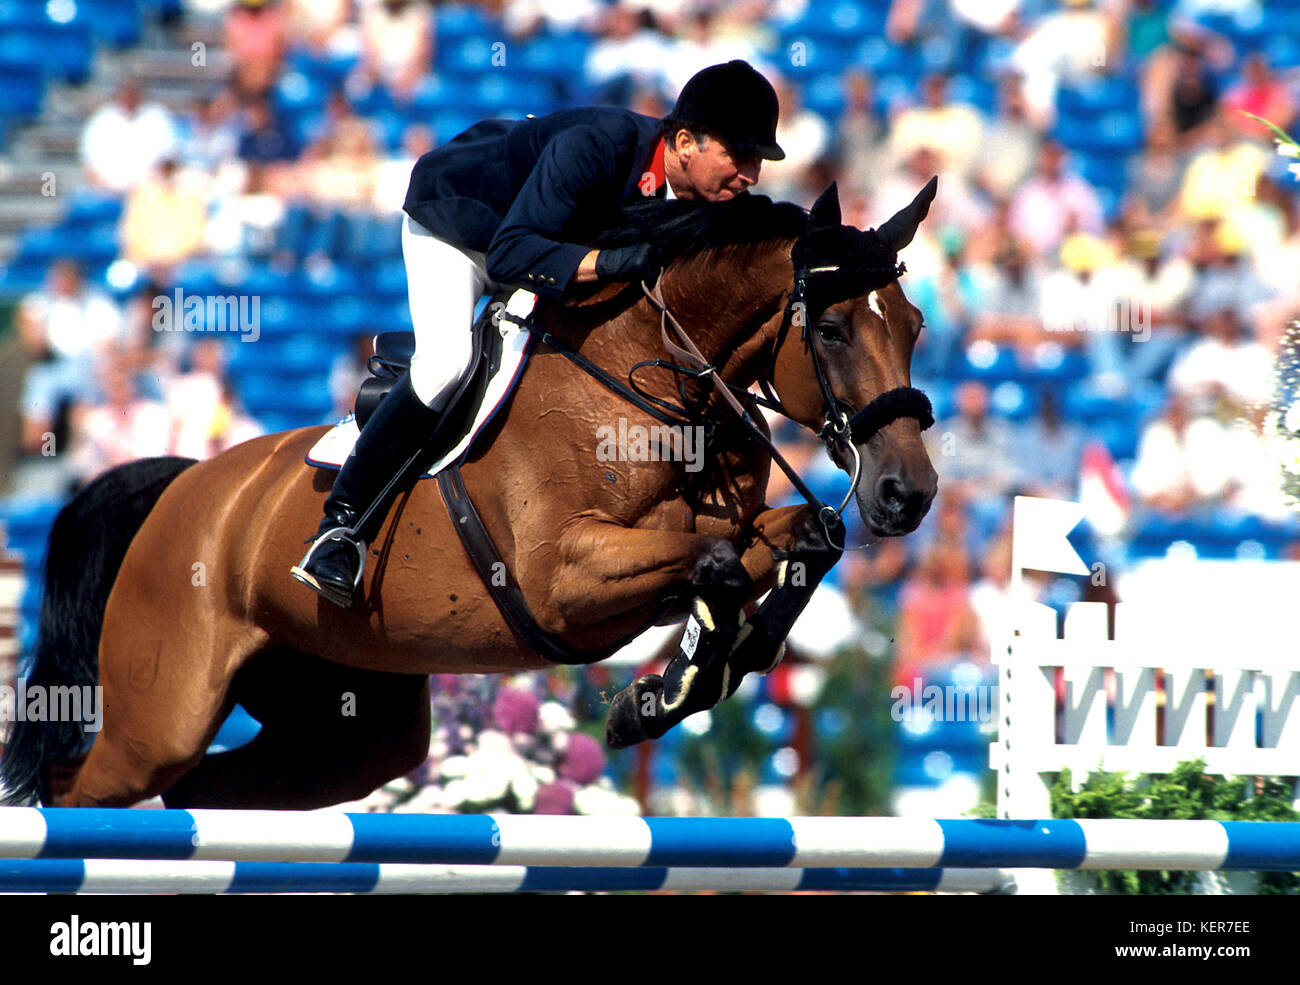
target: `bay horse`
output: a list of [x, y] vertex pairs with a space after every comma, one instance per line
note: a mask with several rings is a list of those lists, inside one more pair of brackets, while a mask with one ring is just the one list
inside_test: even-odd
[[[912, 204], [874, 231], [843, 226], [833, 184], [810, 211], [753, 194], [705, 204], [650, 200], [595, 245], [655, 241], [669, 259], [653, 299], [638, 285], [602, 285], [566, 302], [537, 302], [533, 326], [614, 376], [636, 374], [640, 391], [664, 402], [687, 398], [695, 420], [712, 421], [705, 467], [689, 473], [680, 462], [597, 460], [601, 428], [654, 422], [622, 395], [594, 381], [558, 349], [538, 342], [512, 395], [461, 465], [465, 486], [540, 627], [575, 647], [606, 653], [650, 625], [691, 617], [678, 655], [665, 673], [635, 681], [611, 705], [607, 737], [615, 747], [655, 737], [681, 718], [728, 696], [746, 673], [774, 668], [786, 633], [821, 577], [841, 555], [844, 528], [835, 509], [813, 505], [770, 509], [763, 502], [773, 454], [749, 387], [761, 381], [787, 416], [827, 437], [836, 462], [855, 473], [853, 494], [868, 529], [882, 537], [914, 531], [935, 495], [937, 479], [921, 439], [929, 404], [910, 385], [909, 361], [923, 320], [898, 283], [897, 251], [910, 242], [936, 191], [933, 179]], [[418, 481], [393, 508], [374, 544], [359, 598], [345, 610], [306, 590], [287, 573], [315, 524], [333, 476], [303, 462], [322, 427], [257, 437], [209, 460], [147, 459], [114, 469], [91, 483], [62, 508], [51, 531], [38, 639], [27, 685], [103, 685], [103, 727], [93, 736], [79, 723], [17, 722], [0, 766], [9, 802], [123, 807], [160, 795], [169, 807], [316, 808], [356, 799], [424, 762], [430, 734], [428, 674], [513, 672], [551, 667], [511, 631], [460, 544], [433, 481]], [[682, 370], [664, 369], [660, 304], [680, 325], [704, 367], [682, 382]], [[239, 748], [209, 754], [214, 735], [237, 701], [262, 725], [255, 738]], [[728, 395], [742, 398], [749, 425], [728, 406]]]

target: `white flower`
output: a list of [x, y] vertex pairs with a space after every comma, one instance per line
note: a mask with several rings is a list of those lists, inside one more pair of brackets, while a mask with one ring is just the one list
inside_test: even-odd
[[1283, 427], [1288, 431], [1293, 433], [1300, 432], [1300, 401], [1296, 402], [1286, 412], [1283, 422]]
[[490, 754], [508, 754], [513, 752], [513, 746], [508, 736], [496, 730], [486, 729], [479, 734], [477, 743], [479, 751]]
[[607, 816], [615, 815], [624, 816], [632, 816], [640, 813], [639, 805], [634, 798], [625, 797], [615, 792], [596, 786], [589, 786], [576, 791], [574, 799], [574, 808], [577, 814]]
[[454, 779], [464, 777], [467, 773], [470, 766], [468, 757], [462, 755], [449, 757], [442, 762], [441, 769], [441, 777], [448, 779]]
[[510, 778], [509, 774], [488, 770], [476, 770], [469, 774], [463, 782], [465, 786], [465, 799], [476, 804], [489, 804], [500, 800], [504, 797], [509, 785]]
[[530, 764], [529, 771], [533, 778], [540, 784], [544, 785], [554, 782], [556, 775], [552, 767]]
[[1277, 153], [1283, 156], [1295, 158], [1300, 157], [1300, 146], [1290, 143], [1286, 143], [1280, 140], [1275, 141], [1277, 148]]
[[1294, 175], [1300, 178], [1300, 163], [1295, 164], [1288, 165], [1288, 170]]
[[518, 802], [519, 810], [526, 812], [531, 811], [535, 803], [536, 795], [540, 785], [526, 768], [517, 772], [511, 779], [510, 786]]
[[539, 723], [542, 731], [549, 732], [566, 732], [571, 730], [577, 725], [571, 713], [560, 703], [553, 701], [549, 701], [542, 704], [539, 710]]
[[442, 801], [445, 807], [454, 808], [465, 803], [468, 799], [465, 781], [457, 779], [446, 784], [443, 788]]

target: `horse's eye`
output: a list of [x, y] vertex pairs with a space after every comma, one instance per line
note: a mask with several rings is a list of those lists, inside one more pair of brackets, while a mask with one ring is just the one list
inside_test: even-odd
[[817, 330], [819, 338], [825, 343], [832, 344], [842, 344], [845, 340], [838, 326], [832, 322], [821, 322], [817, 324]]

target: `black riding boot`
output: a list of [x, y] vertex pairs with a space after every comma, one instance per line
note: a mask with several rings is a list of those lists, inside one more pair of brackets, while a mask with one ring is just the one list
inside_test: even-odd
[[[353, 451], [338, 473], [324, 507], [324, 517], [312, 546], [291, 573], [325, 598], [344, 608], [350, 606], [356, 586], [360, 583], [368, 544], [377, 533], [392, 504], [425, 463], [422, 456], [410, 474], [384, 491], [418, 451], [429, 446], [443, 414], [427, 407], [414, 393], [407, 373], [393, 386], [362, 429]], [[363, 529], [356, 529], [358, 522], [373, 502], [375, 506]]]

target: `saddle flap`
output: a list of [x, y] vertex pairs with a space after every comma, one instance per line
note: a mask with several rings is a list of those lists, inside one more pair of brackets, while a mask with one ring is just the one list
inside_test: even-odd
[[[451, 446], [425, 473], [432, 476], [468, 451], [471, 444], [508, 399], [525, 366], [531, 334], [511, 322], [495, 323], [491, 304], [483, 310], [474, 325], [474, 366], [447, 407], [444, 426], [439, 428], [437, 443], [440, 450], [446, 443]], [[393, 332], [377, 335], [375, 358], [384, 360], [386, 373], [380, 373], [363, 382], [354, 413], [324, 434], [306, 455], [308, 465], [338, 469], [350, 453], [360, 428], [409, 365], [409, 354], [404, 354], [403, 347], [413, 348], [412, 333]], [[520, 290], [510, 294], [507, 309], [515, 318], [528, 318], [537, 297], [529, 292]]]

